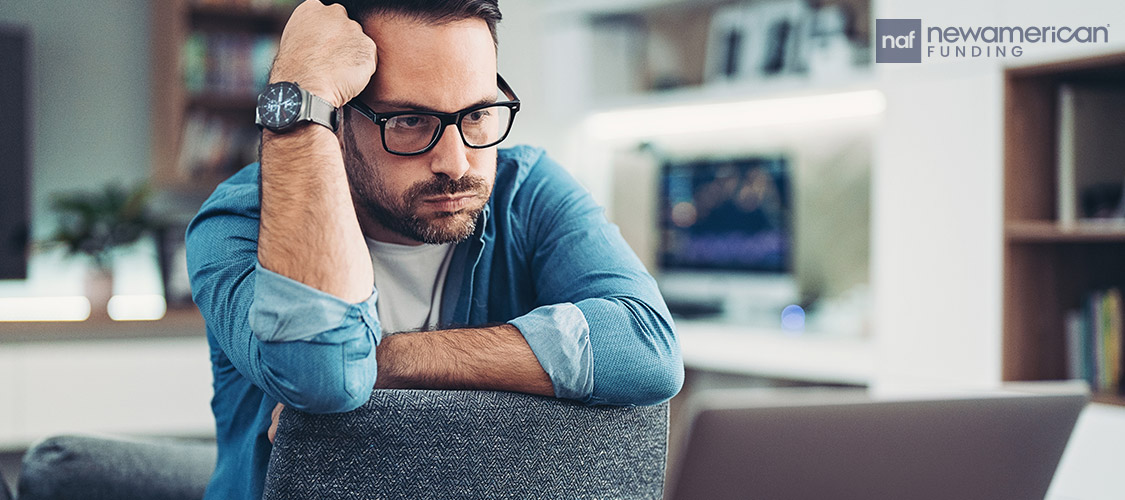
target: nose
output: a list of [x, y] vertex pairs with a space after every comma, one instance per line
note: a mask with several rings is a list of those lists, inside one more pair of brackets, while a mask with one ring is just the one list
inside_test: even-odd
[[430, 168], [433, 173], [447, 175], [450, 179], [457, 180], [464, 176], [471, 166], [468, 159], [469, 149], [463, 142], [456, 124], [450, 124], [446, 128], [438, 142], [428, 156], [430, 160]]

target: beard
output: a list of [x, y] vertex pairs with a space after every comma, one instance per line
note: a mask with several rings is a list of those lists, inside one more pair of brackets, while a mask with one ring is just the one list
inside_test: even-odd
[[427, 244], [460, 243], [475, 233], [477, 219], [485, 206], [462, 209], [457, 211], [424, 213], [424, 198], [437, 196], [474, 194], [476, 198], [487, 200], [491, 193], [491, 184], [481, 177], [467, 175], [456, 180], [444, 175], [436, 175], [428, 180], [417, 182], [397, 197], [391, 193], [380, 175], [379, 165], [356, 148], [356, 136], [345, 124], [344, 131], [343, 152], [346, 174], [351, 190], [355, 208], [389, 230], [407, 238]]

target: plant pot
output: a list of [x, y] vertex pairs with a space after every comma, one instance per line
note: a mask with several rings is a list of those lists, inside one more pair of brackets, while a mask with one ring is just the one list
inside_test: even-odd
[[90, 303], [90, 320], [109, 320], [108, 303], [113, 294], [113, 270], [96, 266], [91, 266], [87, 271], [85, 287], [85, 294]]

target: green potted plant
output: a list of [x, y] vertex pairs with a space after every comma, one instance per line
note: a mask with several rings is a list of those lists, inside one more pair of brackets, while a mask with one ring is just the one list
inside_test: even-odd
[[111, 183], [99, 191], [83, 191], [59, 193], [52, 196], [51, 207], [58, 217], [56, 232], [48, 239], [49, 244], [62, 246], [69, 256], [82, 256], [88, 259], [90, 265], [86, 281], [86, 294], [91, 304], [90, 318], [101, 318], [107, 315], [106, 307], [112, 294], [112, 259], [117, 250], [135, 242], [147, 232], [155, 227], [155, 222], [148, 212], [148, 203], [151, 192], [147, 184], [143, 183], [131, 189]]

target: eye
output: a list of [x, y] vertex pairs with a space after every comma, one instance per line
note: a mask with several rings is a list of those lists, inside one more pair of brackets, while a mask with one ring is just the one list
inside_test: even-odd
[[492, 110], [489, 107], [485, 109], [477, 110], [470, 113], [465, 116], [464, 120], [472, 122], [476, 122], [481, 121], [487, 118], [492, 114]]
[[388, 123], [388, 126], [396, 128], [410, 129], [426, 127], [427, 123], [426, 117], [419, 115], [403, 115], [392, 118]]

